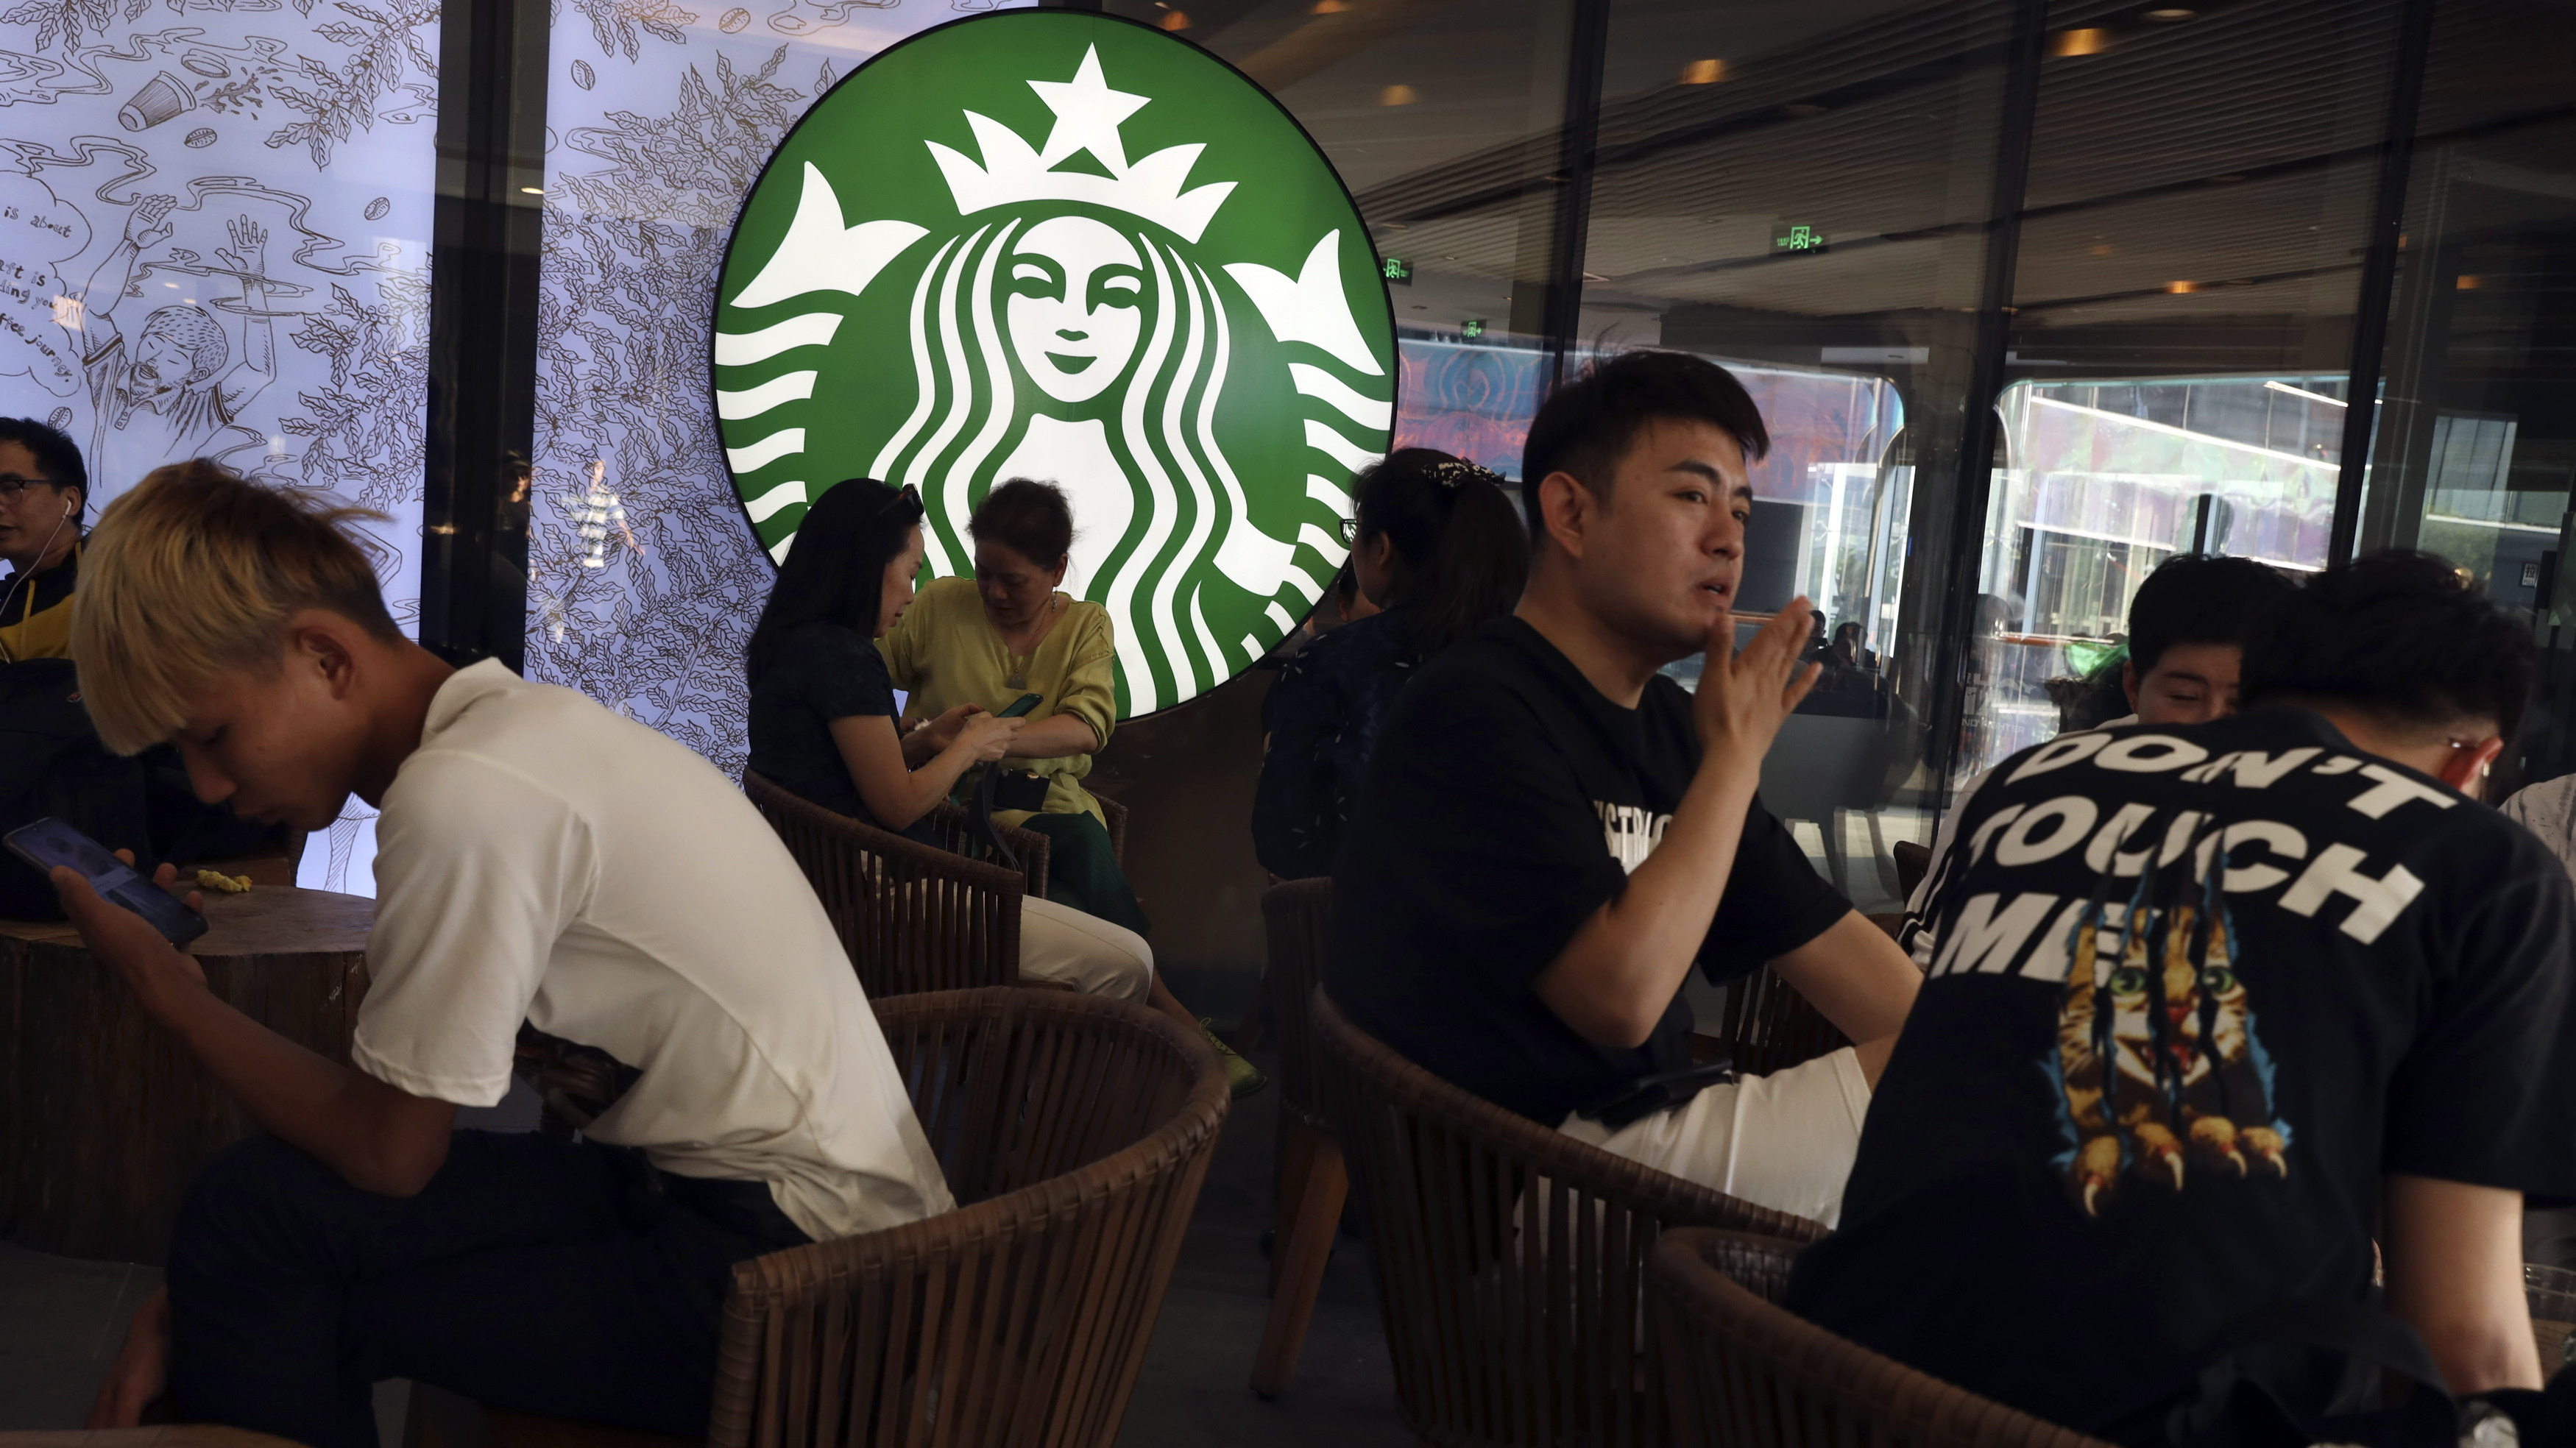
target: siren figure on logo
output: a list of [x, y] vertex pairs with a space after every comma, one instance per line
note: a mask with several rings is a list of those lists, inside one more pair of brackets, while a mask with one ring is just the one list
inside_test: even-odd
[[[1116, 623], [1123, 713], [1140, 713], [1212, 687], [1267, 650], [1262, 638], [1221, 639], [1209, 620], [1216, 587], [1250, 594], [1249, 615], [1291, 626], [1342, 562], [1343, 547], [1318, 520], [1346, 511], [1349, 472], [1385, 449], [1391, 379], [1363, 339], [1342, 281], [1340, 229], [1314, 240], [1296, 277], [1260, 263], [1202, 256], [1201, 237], [1239, 183], [1184, 185], [1205, 146], [1179, 145], [1128, 161], [1120, 126], [1150, 99], [1109, 88], [1096, 47], [1086, 49], [1071, 82], [1028, 81], [1056, 118], [1042, 149], [985, 115], [964, 111], [982, 163], [938, 141], [926, 141], [958, 218], [944, 233], [895, 218], [845, 225], [841, 201], [818, 167], [804, 163], [796, 215], [776, 249], [731, 305], [748, 310], [824, 287], [858, 296], [882, 273], [911, 282], [901, 336], [882, 336], [869, 388], [916, 378], [910, 411], [831, 478], [859, 473], [922, 492], [931, 569], [958, 572], [962, 522], [991, 483], [1020, 475], [1064, 487], [1078, 522], [1065, 588], [1106, 605]], [[1314, 460], [1254, 457], [1249, 478], [1219, 439], [1229, 388], [1322, 400], [1328, 415], [1303, 423]], [[720, 368], [831, 339], [844, 318], [815, 312], [754, 331], [718, 334]], [[750, 417], [781, 401], [818, 401], [810, 371], [718, 396], [720, 417]], [[807, 446], [801, 427], [728, 449], [738, 477]], [[1313, 344], [1316, 361], [1247, 363], [1244, 326], [1264, 327], [1283, 344]], [[810, 499], [804, 483], [742, 485], [754, 520]], [[1087, 169], [1056, 169], [1087, 152]]]

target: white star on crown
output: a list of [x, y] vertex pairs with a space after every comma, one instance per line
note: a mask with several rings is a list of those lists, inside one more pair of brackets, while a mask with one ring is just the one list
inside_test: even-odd
[[[1158, 223], [1196, 243], [1235, 182], [1210, 183], [1184, 192], [1182, 186], [1205, 145], [1196, 143], [1166, 148], [1128, 164], [1119, 127], [1150, 98], [1108, 88], [1094, 47], [1088, 50], [1071, 82], [1028, 81], [1057, 118], [1043, 150], [1035, 150], [1015, 131], [972, 110], [963, 112], [983, 154], [983, 166], [939, 142], [926, 142], [951, 189], [961, 216], [1000, 206], [1031, 201], [1074, 201], [1114, 208]], [[1110, 175], [1051, 169], [1077, 151], [1089, 151]]]

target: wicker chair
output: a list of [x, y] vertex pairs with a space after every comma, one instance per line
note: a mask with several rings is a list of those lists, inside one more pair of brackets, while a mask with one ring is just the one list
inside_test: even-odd
[[[1024, 874], [897, 835], [823, 808], [747, 770], [743, 788], [785, 843], [820, 898], [870, 998], [1019, 982], [1021, 900], [1029, 893], [1044, 894], [1046, 838], [1028, 831], [1011, 831]], [[964, 842], [964, 812], [945, 808], [933, 817], [934, 826]]]
[[1269, 942], [1264, 983], [1278, 1027], [1281, 1147], [1270, 1310], [1251, 1379], [1252, 1390], [1266, 1398], [1278, 1396], [1293, 1377], [1348, 1192], [1348, 1177], [1340, 1145], [1332, 1136], [1319, 1098], [1313, 1029], [1306, 1012], [1298, 1008], [1319, 986], [1331, 907], [1330, 878], [1286, 882], [1269, 888], [1261, 899]]
[[1645, 1258], [1663, 1229], [1686, 1225], [1720, 1226], [1804, 1243], [1824, 1234], [1820, 1226], [1735, 1199], [1596, 1149], [1474, 1097], [1406, 1060], [1347, 1021], [1319, 988], [1310, 1007], [1325, 1103], [1364, 1200], [1401, 1410], [1411, 1430], [1433, 1444], [1658, 1445], [1667, 1441], [1659, 1368], [1641, 1342]]
[[1668, 1398], [1673, 1443], [1688, 1448], [1960, 1448], [2110, 1448], [2104, 1442], [2031, 1417], [1911, 1369], [1818, 1327], [1775, 1305], [1785, 1286], [1793, 1246], [1736, 1232], [1692, 1229], [1667, 1233], [1654, 1247], [1648, 1274], [1655, 1345]]
[[1889, 847], [1902, 891], [1909, 901], [1929, 870], [1931, 860], [1928, 846], [1910, 841], [1896, 841]]
[[1729, 983], [1713, 1029], [1703, 1031], [1744, 1075], [1767, 1075], [1817, 1058], [1849, 1044], [1848, 1038], [1768, 966]]
[[[738, 1263], [725, 1310], [707, 1443], [713, 1448], [818, 1448], [822, 1445], [1109, 1448], [1115, 1440], [1228, 1105], [1227, 1081], [1212, 1052], [1155, 1010], [1089, 996], [991, 988], [880, 1000], [876, 1013], [960, 1208], [952, 1214]], [[496, 1411], [488, 1415], [499, 1448], [605, 1448], [645, 1441], [632, 1433]]]

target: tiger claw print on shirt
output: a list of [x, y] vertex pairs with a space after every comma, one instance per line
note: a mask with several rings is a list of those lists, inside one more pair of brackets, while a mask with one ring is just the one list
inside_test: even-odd
[[2372, 1285], [2372, 1233], [2387, 1176], [2400, 1174], [2552, 1197], [2576, 1197], [2576, 1024], [2569, 877], [2531, 834], [2440, 781], [2363, 752], [2318, 714], [2260, 708], [2203, 726], [2120, 726], [2062, 737], [2010, 759], [1957, 815], [1954, 846], [1934, 869], [1923, 986], [1870, 1105], [1837, 1233], [1801, 1254], [1784, 1304], [1822, 1326], [1938, 1378], [2062, 1426], [2123, 1442], [2165, 1442], [2165, 1419], [2250, 1312], [2287, 1300], [2363, 1303]]
[[2237, 1177], [2286, 1178], [2289, 1127], [2271, 1117], [2273, 1063], [2260, 1044], [2244, 980], [2233, 968], [2226, 908], [2203, 905], [2217, 893], [2194, 881], [2187, 897], [2159, 907], [2146, 896], [2150, 875], [2127, 905], [2095, 905], [2075, 922], [2053, 1067], [2060, 1090], [2068, 1149], [2059, 1159], [2071, 1194], [2088, 1215], [2099, 1216], [2122, 1193], [2124, 1174], [2154, 1189], [2184, 1190], [2194, 1168], [2231, 1172]]

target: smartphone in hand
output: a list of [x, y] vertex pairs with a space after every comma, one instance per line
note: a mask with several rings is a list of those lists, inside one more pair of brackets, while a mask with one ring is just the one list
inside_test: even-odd
[[83, 875], [100, 897], [140, 915], [174, 945], [182, 945], [207, 931], [208, 922], [80, 830], [59, 818], [46, 817], [6, 835], [5, 844], [41, 872], [68, 866]]
[[1001, 711], [997, 717], [1008, 718], [1025, 716], [1042, 701], [1043, 695], [1031, 691], [1022, 695], [1010, 705]]

